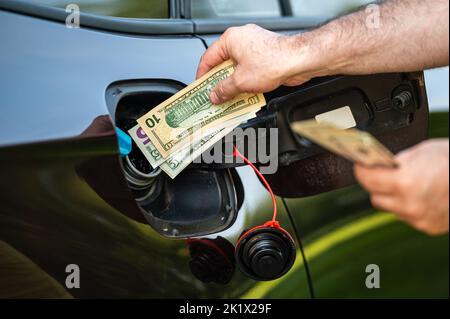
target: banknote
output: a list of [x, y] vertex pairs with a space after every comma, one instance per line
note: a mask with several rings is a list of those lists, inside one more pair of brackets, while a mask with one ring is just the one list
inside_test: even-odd
[[351, 161], [360, 163], [369, 166], [377, 166], [396, 167], [397, 165], [393, 154], [370, 134], [366, 132], [353, 128], [344, 130], [328, 123], [319, 123], [314, 120], [293, 122], [291, 126], [294, 132], [312, 141], [326, 149], [343, 157]]
[[161, 155], [152, 143], [140, 126], [138, 124], [128, 130], [128, 133], [132, 138], [141, 151], [154, 169], [158, 167], [162, 163], [166, 160]]
[[139, 124], [136, 125], [128, 131], [129, 135], [132, 137], [136, 144], [154, 169], [160, 166], [172, 179], [177, 175], [188, 165], [205, 150], [231, 131], [236, 127], [252, 118], [256, 117], [256, 113], [249, 113], [222, 123], [218, 127], [198, 132], [197, 139], [194, 135], [192, 141], [185, 147], [179, 150], [166, 159], [162, 157], [145, 133], [140, 127]]
[[234, 72], [235, 66], [231, 60], [228, 60], [216, 67], [200, 78], [195, 81], [185, 88], [154, 108], [146, 114], [137, 120], [138, 123], [161, 156], [166, 158], [189, 143], [189, 137], [197, 131], [219, 126], [219, 124], [236, 117], [249, 113], [254, 113], [266, 104], [263, 94], [241, 94], [229, 101], [219, 105], [212, 104], [209, 99], [209, 94], [218, 82], [228, 77]]
[[236, 120], [229, 122], [221, 128], [217, 129], [210, 129], [206, 134], [202, 134], [202, 137], [198, 140], [189, 145], [189, 147], [183, 149], [171, 155], [169, 159], [161, 164], [160, 167], [165, 173], [173, 179], [191, 163], [195, 159], [221, 139], [226, 135], [233, 131], [233, 129], [251, 118], [257, 116], [253, 113], [244, 115]]

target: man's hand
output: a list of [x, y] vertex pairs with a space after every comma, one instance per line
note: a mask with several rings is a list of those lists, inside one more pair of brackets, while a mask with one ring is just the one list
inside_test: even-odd
[[228, 59], [232, 59], [236, 64], [236, 69], [233, 75], [219, 83], [211, 92], [210, 99], [214, 104], [219, 104], [228, 100], [241, 93], [262, 93], [270, 91], [282, 85], [298, 85], [309, 80], [313, 76], [304, 73], [300, 76], [295, 75], [294, 65], [300, 64], [303, 60], [302, 50], [294, 49], [299, 46], [293, 44], [293, 38], [277, 34], [254, 25], [245, 25], [247, 26], [229, 28], [205, 53], [202, 57], [197, 72], [197, 79], [215, 66]]
[[[369, 16], [365, 9], [334, 20], [314, 30], [290, 36], [284, 36], [266, 30], [254, 25], [229, 28], [204, 54], [198, 67], [197, 78], [227, 59], [232, 59], [237, 65], [234, 75], [220, 82], [211, 93], [210, 100], [216, 104], [224, 102], [243, 92], [252, 93], [262, 93], [270, 91], [281, 85], [299, 85], [315, 77], [339, 74], [364, 74], [414, 71], [448, 64], [449, 30], [448, 14], [449, 0], [424, 1], [420, 0], [391, 0], [379, 5], [380, 23], [379, 28], [367, 24]], [[433, 48], [426, 51], [422, 48]]]
[[449, 140], [429, 140], [400, 153], [397, 158], [400, 167], [396, 169], [380, 168], [368, 168], [355, 164], [355, 175], [364, 188], [370, 192], [372, 203], [375, 207], [395, 213], [400, 218], [420, 230], [433, 235], [441, 234], [448, 232], [449, 226]]

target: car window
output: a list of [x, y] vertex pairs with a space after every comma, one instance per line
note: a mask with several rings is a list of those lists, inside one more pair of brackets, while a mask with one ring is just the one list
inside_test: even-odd
[[294, 16], [305, 17], [324, 17], [329, 18], [333, 17], [350, 12], [356, 9], [361, 6], [365, 5], [369, 3], [374, 2], [374, 0], [308, 0], [291, 0], [291, 4], [292, 12]]
[[254, 17], [277, 17], [281, 16], [281, 9], [279, 0], [191, 0], [191, 18], [231, 18]]
[[31, 3], [37, 3], [54, 7], [63, 8], [70, 4], [77, 4], [81, 12], [92, 13], [92, 14], [118, 17], [141, 18], [169, 18], [169, 5], [168, 0], [101, 0], [27, 0]]

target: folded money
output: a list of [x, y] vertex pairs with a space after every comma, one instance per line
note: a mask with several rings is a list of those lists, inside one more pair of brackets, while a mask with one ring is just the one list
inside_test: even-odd
[[173, 179], [195, 159], [221, 139], [226, 135], [233, 131], [233, 129], [250, 119], [256, 117], [255, 113], [244, 115], [236, 119], [229, 121], [221, 128], [208, 130], [206, 134], [202, 134], [202, 137], [192, 143], [187, 147], [171, 155], [171, 157], [161, 164], [160, 167], [163, 171]]
[[142, 129], [139, 124], [130, 129], [128, 132], [151, 165], [155, 170], [158, 166], [172, 178], [174, 178], [195, 159], [239, 125], [247, 121], [252, 118], [256, 117], [256, 113], [249, 113], [230, 120], [223, 123], [219, 126], [208, 130], [200, 131], [198, 138], [194, 138], [187, 146], [174, 153], [167, 159], [163, 158]]
[[384, 146], [379, 142], [369, 133], [353, 128], [347, 129], [343, 129], [329, 123], [320, 123], [315, 120], [306, 120], [292, 123], [291, 126], [294, 132], [316, 143], [324, 148], [349, 160], [355, 162], [368, 166], [374, 166], [397, 167], [394, 155]]
[[[235, 71], [235, 66], [231, 60], [228, 60], [219, 65], [168, 99], [157, 106], [136, 121], [152, 143], [154, 147], [164, 159], [167, 159], [173, 154], [187, 145], [191, 140], [191, 136], [200, 130], [207, 130], [211, 128], [218, 127], [223, 123], [239, 116], [256, 112], [266, 104], [263, 94], [250, 94], [244, 93], [227, 102], [217, 105], [212, 104], [209, 99], [209, 95], [213, 87], [220, 81], [230, 76]], [[155, 159], [155, 166], [160, 159]]]

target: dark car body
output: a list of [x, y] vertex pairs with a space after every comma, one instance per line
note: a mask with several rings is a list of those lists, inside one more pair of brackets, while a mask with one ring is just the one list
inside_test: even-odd
[[[396, 220], [394, 216], [371, 208], [369, 197], [354, 181], [350, 163], [322, 150], [305, 148], [289, 131], [289, 118], [301, 119], [313, 116], [310, 106], [316, 103], [328, 108], [340, 103], [347, 103], [361, 112], [361, 127], [371, 132], [396, 153], [427, 138], [430, 118], [432, 136], [448, 136], [447, 113], [429, 114], [423, 73], [394, 74], [316, 79], [300, 87], [280, 89], [267, 95], [269, 103], [266, 113], [259, 114], [255, 127], [264, 126], [275, 119], [279, 129], [285, 131], [280, 144], [280, 167], [277, 174], [267, 176], [277, 194], [281, 223], [296, 239], [298, 257], [290, 272], [275, 281], [259, 282], [246, 277], [237, 269], [233, 255], [233, 246], [243, 231], [271, 219], [272, 210], [269, 194], [249, 167], [213, 167], [193, 165], [174, 181], [168, 181], [169, 206], [178, 200], [176, 214], [157, 214], [140, 206], [126, 178], [124, 162], [119, 153], [115, 126], [127, 129], [129, 122], [194, 80], [197, 63], [207, 47], [229, 26], [252, 21], [277, 32], [299, 32], [318, 24], [316, 20], [291, 17], [255, 19], [200, 19], [180, 17], [181, 7], [171, 6], [173, 19], [128, 19], [81, 14], [81, 28], [71, 29], [64, 24], [67, 14], [64, 10], [20, 1], [0, 1], [0, 110], [0, 297], [148, 298], [176, 297], [199, 298], [255, 298], [448, 297], [448, 236], [429, 237]], [[396, 111], [390, 102], [394, 91], [405, 86], [414, 93], [415, 107], [407, 112]], [[222, 196], [224, 185], [229, 185], [236, 196], [232, 218], [222, 224], [216, 217], [223, 213]], [[365, 284], [367, 265], [377, 264], [381, 271], [381, 289], [368, 289]], [[79, 266], [81, 277], [80, 288], [66, 287], [67, 265]], [[184, 223], [187, 236], [179, 236], [172, 231]], [[210, 221], [202, 225], [198, 212], [212, 215]], [[214, 192], [202, 186], [210, 180], [218, 185]]]

